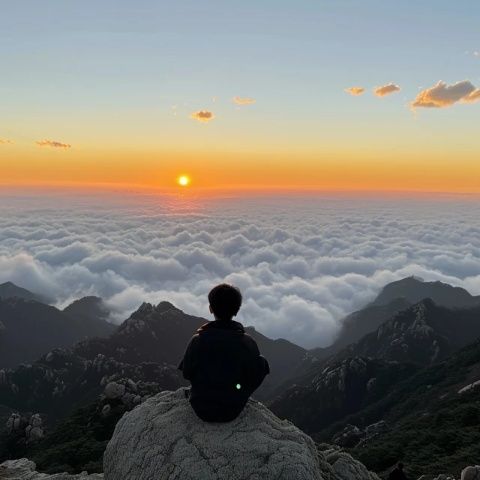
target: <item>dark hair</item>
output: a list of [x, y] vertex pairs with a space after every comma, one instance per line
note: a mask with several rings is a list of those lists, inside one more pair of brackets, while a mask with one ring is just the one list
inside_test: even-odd
[[216, 286], [209, 292], [208, 297], [211, 309], [216, 317], [221, 320], [229, 320], [238, 313], [242, 303], [242, 294], [238, 288], [228, 284], [220, 284]]

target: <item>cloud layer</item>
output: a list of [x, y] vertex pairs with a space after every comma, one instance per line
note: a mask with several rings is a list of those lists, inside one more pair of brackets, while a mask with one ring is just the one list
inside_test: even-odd
[[245, 300], [238, 319], [274, 338], [283, 337], [308, 347], [328, 345], [339, 331], [339, 320], [372, 299], [384, 284], [411, 274], [468, 288], [472, 293], [480, 294], [480, 223], [477, 204], [467, 201], [407, 201], [351, 199], [320, 197], [303, 199], [281, 198], [225, 199], [213, 200], [131, 195], [125, 197], [108, 195], [33, 197], [29, 195], [4, 195], [0, 199], [0, 282], [9, 280], [39, 293], [56, 296], [61, 306], [80, 296], [92, 294], [102, 296], [113, 309], [116, 322], [123, 320], [144, 301], [158, 302], [167, 299], [188, 312], [209, 318], [206, 296], [212, 285], [222, 281], [230, 282], [242, 288]]
[[401, 90], [399, 86], [395, 84], [391, 83], [383, 86], [377, 87], [374, 90], [374, 94], [379, 97], [383, 97], [399, 91]]
[[55, 148], [70, 149], [72, 145], [61, 142], [50, 140], [46, 140], [37, 141], [36, 144], [41, 147], [48, 147]]
[[200, 122], [206, 123], [214, 119], [216, 117], [215, 116], [212, 111], [201, 110], [199, 111], [193, 112], [190, 116], [191, 118]]
[[434, 86], [421, 91], [412, 103], [412, 107], [435, 108], [443, 108], [451, 106], [458, 102], [467, 103], [473, 103], [480, 100], [480, 89], [475, 87], [469, 80], [464, 80], [448, 86], [445, 82], [440, 81]]
[[1, 139], [0, 137], [0, 145], [9, 145], [14, 143], [14, 142], [8, 139]]

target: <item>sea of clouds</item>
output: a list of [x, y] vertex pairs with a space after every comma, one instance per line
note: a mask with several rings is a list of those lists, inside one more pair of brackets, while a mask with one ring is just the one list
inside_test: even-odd
[[371, 301], [386, 283], [414, 274], [428, 280], [439, 280], [466, 288], [473, 294], [480, 294], [480, 202], [476, 199], [455, 197], [393, 198], [368, 198], [334, 195], [205, 198], [192, 195], [170, 196], [130, 192], [38, 193], [12, 190], [0, 192], [0, 282], [9, 281], [55, 299], [57, 306], [63, 307], [76, 298], [87, 295], [100, 295], [112, 310], [114, 322], [121, 322], [144, 301], [155, 303], [166, 299], [188, 313], [209, 317], [206, 295], [214, 284], [225, 281], [237, 285], [244, 295], [244, 304], [237, 319], [273, 338], [283, 337], [306, 347], [326, 346], [332, 342], [344, 316]]

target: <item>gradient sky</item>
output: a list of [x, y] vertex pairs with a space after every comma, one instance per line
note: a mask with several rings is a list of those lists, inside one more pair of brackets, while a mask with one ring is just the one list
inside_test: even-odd
[[[480, 88], [480, 3], [464, 0], [455, 2], [440, 0], [390, 2], [383, 0], [341, 1], [195, 1], [111, 0], [75, 2], [70, 0], [28, 0], [4, 3], [0, 20], [0, 55], [2, 62], [0, 81], [0, 184], [119, 183], [163, 188], [173, 186], [179, 173], [191, 174], [193, 187], [273, 187], [371, 190], [480, 191], [480, 103], [457, 102], [444, 108], [410, 108], [418, 93], [443, 81], [450, 85], [466, 80]], [[402, 90], [380, 98], [371, 93], [374, 88], [394, 83]], [[212, 112], [215, 117], [207, 123], [191, 117], [198, 111]], [[237, 106], [232, 100], [235, 96], [255, 99], [254, 104]], [[344, 89], [355, 86], [367, 89], [362, 96], [350, 96]], [[35, 142], [50, 141], [43, 147]]]

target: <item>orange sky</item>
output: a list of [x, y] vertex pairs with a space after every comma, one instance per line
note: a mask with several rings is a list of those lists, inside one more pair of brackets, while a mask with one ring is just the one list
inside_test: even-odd
[[284, 189], [480, 192], [480, 138], [478, 131], [480, 100], [478, 25], [480, 6], [471, 1], [464, 10], [452, 3], [433, 10], [429, 4], [404, 2], [394, 5], [371, 0], [359, 2], [256, 2], [249, 0], [232, 3], [187, 0], [167, 3], [147, 0], [134, 8], [127, 2], [99, 3], [93, 11], [73, 2], [29, 1], [7, 3], [0, 18], [0, 52], [2, 59], [0, 138], [0, 184], [76, 185], [109, 184], [173, 189], [178, 175], [191, 175], [191, 188]]
[[14, 185], [36, 184], [40, 185], [77, 184], [115, 184], [162, 188], [175, 187], [178, 176], [182, 174], [190, 175], [192, 181], [191, 188], [209, 189], [214, 188], [313, 188], [329, 190], [403, 190], [468, 192], [480, 192], [480, 166], [475, 156], [465, 154], [461, 160], [452, 161], [450, 155], [438, 153], [435, 158], [429, 159], [422, 155], [417, 158], [411, 155], [407, 158], [387, 154], [382, 158], [371, 158], [369, 152], [351, 152], [347, 150], [314, 154], [294, 151], [290, 154], [279, 152], [269, 153], [225, 152], [161, 152], [126, 150], [84, 150], [77, 148], [59, 150], [50, 148], [16, 149], [5, 146], [0, 149], [1, 184]]

